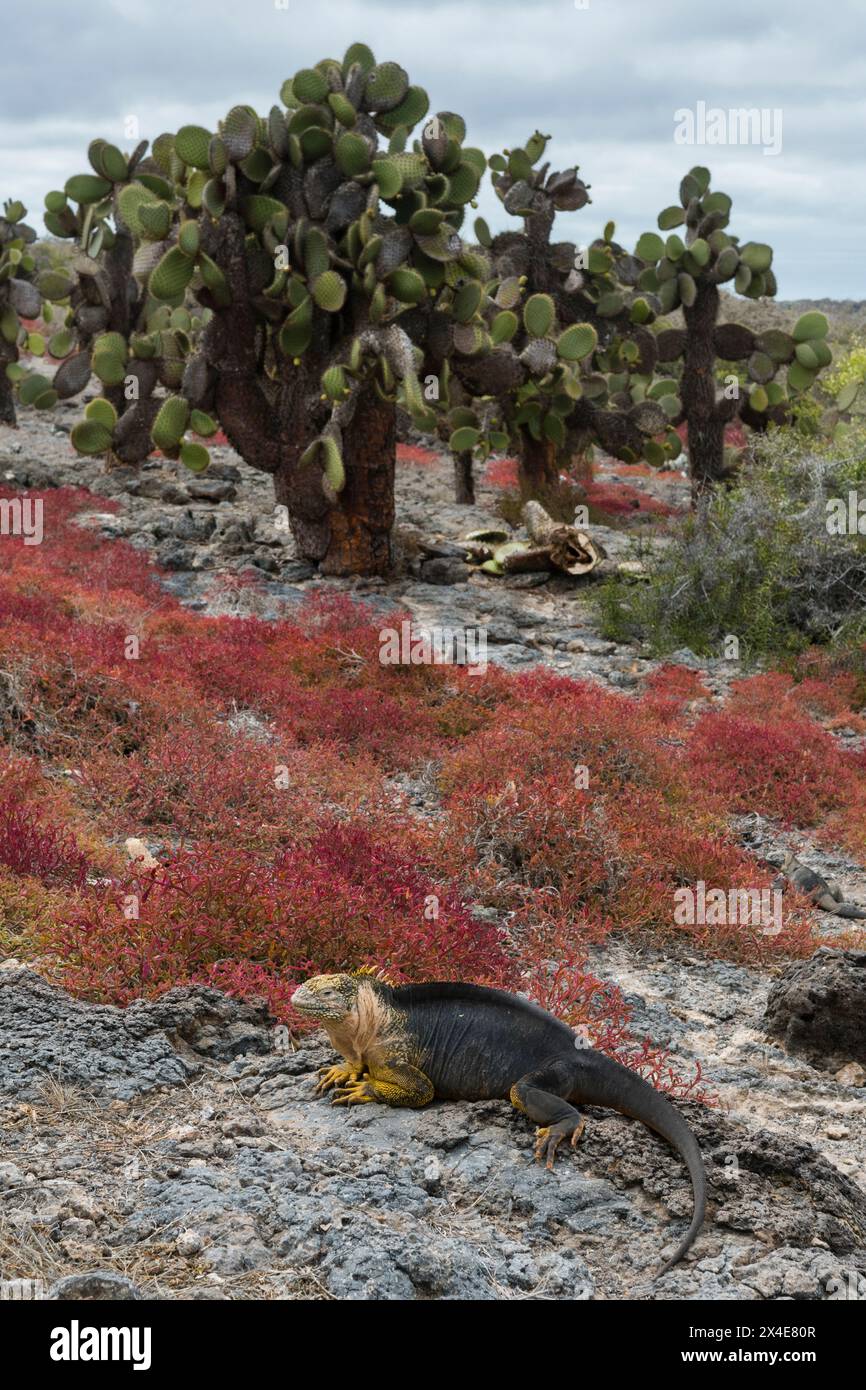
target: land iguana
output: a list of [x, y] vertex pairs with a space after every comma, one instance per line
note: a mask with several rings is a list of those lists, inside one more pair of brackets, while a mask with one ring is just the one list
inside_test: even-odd
[[674, 1254], [658, 1272], [662, 1275], [682, 1258], [700, 1231], [705, 1216], [706, 1176], [698, 1142], [685, 1120], [673, 1105], [635, 1072], [583, 1044], [568, 1025], [523, 997], [487, 987], [452, 982], [396, 986], [366, 972], [319, 975], [305, 982], [292, 996], [293, 1008], [322, 1026], [346, 1063], [321, 1069], [316, 1095], [333, 1090], [332, 1103], [343, 1106], [377, 1101], [392, 1106], [421, 1107], [433, 1100], [507, 1099], [537, 1125], [535, 1157], [551, 1171], [559, 1145], [566, 1139], [575, 1147], [586, 1123], [575, 1106], [581, 1104], [608, 1107], [639, 1120], [665, 1138], [684, 1160], [691, 1178], [695, 1206], [691, 1224]]
[[798, 860], [790, 850], [785, 856], [781, 866], [782, 877], [774, 882], [774, 886], [781, 886], [785, 881], [811, 899], [816, 906], [839, 917], [850, 919], [866, 919], [866, 910], [858, 905], [845, 901], [841, 888], [833, 881], [828, 882], [819, 874]]

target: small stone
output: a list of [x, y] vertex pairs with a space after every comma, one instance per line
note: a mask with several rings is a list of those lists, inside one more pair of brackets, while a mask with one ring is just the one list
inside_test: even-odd
[[15, 1164], [11, 1162], [0, 1162], [0, 1188], [7, 1187], [16, 1186], [24, 1181], [22, 1170]]
[[237, 495], [237, 489], [231, 482], [213, 478], [194, 479], [187, 483], [186, 488], [189, 495], [197, 500], [214, 503], [234, 500]]
[[207, 471], [208, 477], [233, 482], [240, 482], [242, 474], [239, 468], [232, 464], [212, 459]]
[[173, 541], [159, 547], [158, 556], [159, 562], [164, 569], [171, 571], [182, 571], [191, 569], [194, 557], [193, 552], [187, 547]]
[[866, 1085], [866, 1071], [859, 1063], [852, 1061], [842, 1066], [835, 1074], [835, 1079], [842, 1084], [854, 1087], [861, 1087]]
[[88, 1272], [70, 1275], [57, 1281], [47, 1292], [46, 1299], [55, 1301], [82, 1300], [92, 1301], [99, 1300], [138, 1300], [141, 1296], [135, 1284], [129, 1279], [112, 1271], [104, 1270], [96, 1270]]
[[420, 566], [420, 574], [423, 581], [434, 584], [448, 585], [466, 582], [472, 573], [471, 567], [461, 560], [450, 558], [443, 557], [430, 559]]
[[72, 1217], [62, 1221], [61, 1230], [64, 1237], [85, 1240], [94, 1235], [96, 1227], [92, 1220], [76, 1217]]
[[195, 1255], [202, 1250], [204, 1242], [202, 1236], [195, 1230], [189, 1229], [182, 1232], [178, 1237], [175, 1243], [177, 1251], [181, 1256], [188, 1257]]
[[142, 479], [127, 489], [131, 495], [152, 499], [163, 499], [164, 483], [157, 477], [151, 477]]
[[638, 676], [630, 671], [611, 670], [608, 674], [608, 680], [611, 685], [620, 688], [629, 688], [638, 684]]
[[703, 663], [690, 648], [685, 647], [672, 652], [668, 658], [668, 663], [687, 666], [693, 668], [701, 667]]
[[253, 559], [254, 563], [263, 571], [270, 574], [277, 574], [279, 571], [279, 564], [277, 560], [268, 549], [261, 547], [254, 552]]
[[280, 578], [287, 583], [299, 583], [313, 578], [316, 572], [315, 567], [307, 562], [296, 560], [283, 565], [280, 571]]
[[866, 952], [820, 947], [810, 958], [789, 964], [770, 988], [764, 1018], [767, 1032], [782, 1039], [788, 1050], [804, 1053], [813, 1061], [822, 1061], [836, 1073], [840, 1060], [866, 1065]]
[[189, 502], [190, 498], [190, 494], [185, 488], [181, 487], [174, 483], [168, 483], [163, 485], [160, 493], [161, 500], [168, 503], [176, 505], [183, 505]]
[[422, 1184], [426, 1191], [432, 1194], [438, 1192], [441, 1186], [441, 1166], [436, 1156], [434, 1155], [426, 1160], [423, 1172]]
[[174, 520], [172, 527], [172, 533], [176, 539], [183, 541], [199, 541], [208, 539], [212, 534], [216, 525], [216, 520], [211, 512], [194, 512], [188, 508]]
[[240, 546], [248, 545], [253, 542], [253, 529], [249, 522], [241, 520], [226, 520], [215, 538], [225, 547]]
[[506, 576], [503, 581], [504, 585], [509, 589], [518, 590], [530, 590], [546, 584], [550, 581], [551, 574], [547, 572], [529, 572], [512, 576]]
[[263, 1122], [255, 1116], [246, 1116], [223, 1121], [220, 1127], [222, 1134], [228, 1137], [245, 1136], [260, 1136], [266, 1133], [266, 1128]]
[[834, 1140], [843, 1140], [850, 1137], [850, 1130], [843, 1125], [828, 1125], [825, 1131], [827, 1138]]

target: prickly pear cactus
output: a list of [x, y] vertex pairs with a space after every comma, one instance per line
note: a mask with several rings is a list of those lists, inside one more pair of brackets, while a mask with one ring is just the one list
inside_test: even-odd
[[0, 217], [0, 423], [15, 425], [16, 416], [13, 390], [16, 386], [22, 402], [47, 409], [58, 400], [47, 378], [24, 367], [19, 360], [21, 351], [37, 355], [44, 351], [44, 341], [37, 332], [28, 332], [22, 320], [37, 320], [43, 312], [43, 297], [35, 280], [36, 262], [30, 249], [37, 238], [35, 231], [23, 221], [27, 209], [18, 201], [8, 200]]
[[[279, 102], [264, 115], [245, 105], [234, 106], [213, 131], [192, 124], [158, 137], [146, 159], [139, 150], [131, 160], [98, 140], [90, 148], [91, 173], [70, 181], [52, 213], [56, 234], [75, 235], [92, 266], [78, 265], [84, 297], [75, 314], [93, 331], [86, 347], [116, 416], [82, 420], [72, 438], [77, 448], [135, 462], [154, 446], [196, 468], [206, 462], [206, 452], [191, 437], [204, 419], [219, 423], [247, 462], [274, 475], [277, 502], [286, 504], [300, 552], [330, 572], [383, 572], [390, 563], [396, 404], [400, 400], [422, 420], [431, 418], [418, 375], [426, 360], [450, 356], [449, 333], [469, 324], [468, 300], [490, 275], [486, 260], [469, 250], [460, 230], [487, 164], [483, 152], [466, 144], [464, 121], [451, 111], [429, 115], [427, 96], [394, 61], [378, 62], [365, 44], [353, 44], [341, 61], [327, 58], [283, 83]], [[208, 321], [197, 340], [177, 317], [191, 307]], [[137, 400], [127, 406], [120, 397], [132, 372], [138, 380]], [[129, 305], [125, 325], [110, 306]]]
[[451, 367], [447, 421], [450, 447], [461, 462], [464, 500], [471, 500], [471, 487], [466, 484], [467, 459], [515, 447], [520, 461], [523, 492], [529, 495], [554, 484], [571, 456], [595, 443], [628, 462], [643, 457], [656, 464], [680, 452], [680, 443], [662, 406], [648, 397], [657, 357], [654, 336], [645, 326], [653, 311], [635, 285], [642, 265], [613, 240], [613, 223], [588, 248], [550, 240], [557, 211], [579, 210], [590, 201], [588, 187], [573, 168], [551, 173], [549, 162], [539, 166], [549, 138], [538, 131], [521, 147], [490, 158], [494, 187], [507, 212], [523, 218], [523, 230], [492, 236], [481, 218], [474, 228], [491, 272], [475, 316], [467, 354], [462, 334]]
[[[149, 293], [142, 263], [148, 271], [166, 248], [160, 244], [154, 257], [154, 238], [168, 235], [172, 217], [163, 195], [174, 198], [172, 185], [142, 164], [147, 145], [143, 141], [130, 156], [99, 138], [89, 145], [88, 158], [92, 172], [72, 176], [61, 189], [46, 195], [45, 223], [52, 235], [74, 241], [76, 249], [65, 270], [64, 302], [67, 306], [63, 342], [51, 346], [52, 355], [63, 357], [54, 377], [54, 388], [61, 399], [75, 396], [95, 374], [103, 395], [72, 429], [72, 444], [83, 454], [105, 454], [109, 460], [138, 463], [156, 446], [151, 429], [162, 404], [162, 394], [177, 389], [209, 311], [189, 312], [181, 294], [169, 305]], [[207, 467], [207, 450], [192, 440], [172, 444], [171, 454], [196, 469]]]
[[[663, 210], [658, 217], [659, 232], [645, 232], [638, 240], [634, 253], [643, 266], [637, 282], [652, 310], [651, 321], [681, 308], [685, 327], [663, 328], [656, 337], [659, 363], [677, 365], [681, 375], [660, 380], [652, 391], [669, 412], [672, 424], [686, 422], [693, 489], [697, 495], [736, 469], [740, 455], [724, 446], [724, 427], [736, 419], [756, 431], [787, 419], [793, 398], [810, 389], [833, 356], [827, 343], [828, 320], [816, 310], [802, 315], [789, 333], [773, 329], [759, 334], [735, 322], [718, 324], [719, 285], [727, 284], [747, 298], [772, 297], [776, 292], [772, 247], [760, 242], [742, 242], [728, 231], [732, 199], [724, 192], [710, 190], [710, 170], [696, 166], [681, 181], [678, 203]], [[716, 359], [732, 366], [719, 370]], [[784, 382], [776, 379], [784, 371]]]

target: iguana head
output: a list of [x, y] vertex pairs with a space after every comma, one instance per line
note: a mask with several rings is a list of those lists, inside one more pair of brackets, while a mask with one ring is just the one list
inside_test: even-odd
[[340, 1022], [354, 1010], [362, 977], [346, 973], [317, 975], [308, 980], [297, 989], [291, 999], [292, 1006], [302, 1015], [321, 1022]]

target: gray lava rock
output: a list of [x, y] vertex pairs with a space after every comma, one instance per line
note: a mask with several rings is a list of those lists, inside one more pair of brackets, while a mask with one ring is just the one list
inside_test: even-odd
[[183, 541], [205, 541], [213, 534], [217, 522], [211, 512], [195, 512], [188, 508], [173, 520], [172, 532], [177, 539]]
[[294, 560], [283, 565], [280, 571], [280, 578], [287, 583], [296, 583], [303, 582], [312, 578], [316, 572], [315, 567], [310, 563], [299, 560]]
[[794, 962], [770, 988], [765, 1015], [767, 1033], [781, 1038], [790, 1050], [805, 1053], [813, 1060], [838, 1066], [840, 1062], [851, 1061], [866, 1062], [866, 952], [836, 950], [822, 946], [809, 960]]
[[272, 1046], [272, 1032], [263, 1006], [247, 1005], [204, 987], [172, 990], [155, 1001], [136, 1001], [127, 1009], [78, 1001], [25, 968], [0, 971], [0, 1038], [2, 1045], [0, 1092], [15, 1095], [20, 1099], [37, 1099], [46, 1080], [53, 1077], [81, 1087], [92, 1095], [127, 1100], [160, 1087], [180, 1084], [201, 1070], [197, 1055], [226, 1059], [251, 1051], [268, 1051]]
[[233, 482], [240, 482], [242, 475], [240, 469], [231, 463], [225, 462], [212, 458], [211, 462], [208, 467], [207, 474], [208, 477]]
[[183, 1042], [197, 1054], [216, 1060], [225, 1061], [249, 1052], [264, 1053], [272, 1050], [273, 1026], [265, 1004], [240, 1001], [205, 986], [174, 988], [152, 1001], [136, 1000], [123, 1012], [126, 1025], [132, 1037], [146, 1036], [158, 1029], [164, 1030], [170, 1040]]
[[159, 544], [157, 548], [157, 556], [159, 564], [168, 571], [192, 570], [195, 556], [194, 550], [172, 539], [167, 542]]
[[433, 558], [421, 564], [420, 569], [420, 576], [423, 582], [440, 585], [448, 585], [466, 582], [472, 573], [471, 567], [461, 559], [443, 556]]
[[187, 491], [190, 496], [198, 500], [209, 502], [233, 501], [237, 495], [237, 488], [229, 481], [216, 478], [200, 478], [191, 480], [187, 484]]
[[112, 1271], [97, 1270], [84, 1273], [70, 1275], [57, 1281], [47, 1292], [46, 1299], [60, 1301], [119, 1301], [138, 1300], [141, 1296], [135, 1284], [128, 1278]]

